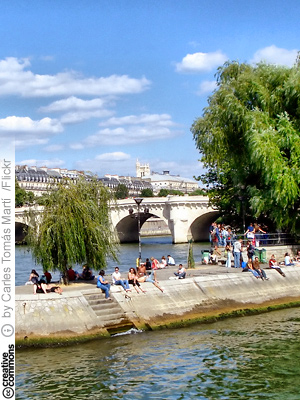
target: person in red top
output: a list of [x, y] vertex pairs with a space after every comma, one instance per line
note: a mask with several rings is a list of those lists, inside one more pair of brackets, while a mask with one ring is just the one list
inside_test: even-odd
[[74, 270], [73, 271], [72, 267], [69, 267], [68, 271], [67, 269], [67, 273], [69, 281], [73, 281], [76, 280], [76, 274]]
[[284, 277], [286, 276], [279, 266], [278, 265], [274, 254], [273, 253], [269, 261], [269, 267], [276, 270], [279, 273]]
[[44, 276], [46, 277], [47, 283], [48, 285], [51, 281], [52, 277], [51, 273], [46, 270], [45, 272], [44, 270]]
[[153, 271], [154, 270], [157, 270], [158, 268], [158, 264], [159, 264], [158, 260], [153, 257], [150, 258], [150, 259], [152, 263], [151, 267]]

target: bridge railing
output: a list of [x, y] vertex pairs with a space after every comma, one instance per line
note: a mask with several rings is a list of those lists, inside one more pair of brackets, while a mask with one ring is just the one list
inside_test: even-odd
[[[287, 233], [267, 233], [265, 234], [261, 233], [259, 234], [255, 234], [255, 240], [259, 242], [259, 247], [270, 246], [291, 245], [296, 245], [298, 242], [300, 246], [300, 241], [298, 237], [294, 235]], [[243, 244], [246, 245], [249, 239], [248, 239], [243, 235], [237, 235], [237, 238], [239, 238], [243, 239]]]

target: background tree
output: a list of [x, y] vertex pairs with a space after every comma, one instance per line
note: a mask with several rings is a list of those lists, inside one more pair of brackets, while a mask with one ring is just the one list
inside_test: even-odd
[[127, 186], [124, 184], [118, 184], [118, 185], [115, 191], [115, 195], [116, 199], [123, 199], [128, 198], [129, 194], [129, 190]]
[[41, 264], [44, 270], [61, 271], [66, 282], [66, 272], [69, 265], [86, 263], [92, 268], [98, 270], [106, 268], [106, 258], [111, 257], [117, 261], [117, 237], [113, 229], [110, 217], [109, 204], [112, 200], [109, 191], [97, 180], [88, 181], [81, 179], [76, 182], [69, 181], [59, 184], [56, 190], [52, 191], [45, 201], [43, 213], [38, 218], [31, 212], [28, 216], [31, 220], [27, 241], [31, 248], [36, 262]]
[[21, 188], [20, 188], [19, 184], [17, 180], [15, 180], [15, 207], [20, 207], [24, 205], [25, 204], [33, 204], [35, 199], [35, 197], [34, 193], [30, 191], [28, 192]]
[[162, 190], [161, 188], [158, 194], [158, 197], [165, 197], [169, 195], [175, 195], [184, 196], [184, 193], [178, 190], [171, 190], [162, 188]]
[[146, 189], [142, 189], [141, 193], [141, 197], [154, 197], [154, 194], [152, 189], [150, 188], [144, 188]]
[[193, 190], [195, 191], [189, 193], [188, 195], [191, 196], [207, 195], [206, 191], [202, 189], [198, 188], [200, 189]]
[[208, 171], [199, 178], [208, 186], [212, 203], [218, 206], [221, 212], [240, 221], [243, 214], [262, 219], [271, 220], [276, 227], [296, 231], [299, 217], [300, 149], [300, 68], [297, 63], [291, 68], [261, 63], [255, 66], [233, 62], [228, 62], [218, 69], [217, 78], [217, 88], [208, 101], [208, 105], [204, 110], [203, 116], [195, 121], [191, 129], [203, 162]]

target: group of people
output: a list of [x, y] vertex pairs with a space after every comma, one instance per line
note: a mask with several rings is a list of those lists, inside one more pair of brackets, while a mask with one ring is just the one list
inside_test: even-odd
[[174, 258], [170, 255], [166, 256], [168, 257], [162, 256], [160, 263], [155, 257], [148, 258], [147, 257], [145, 262], [142, 262], [140, 258], [137, 258], [136, 263], [137, 270], [140, 266], [145, 266], [147, 271], [148, 270], [154, 270], [161, 269], [165, 268], [169, 266], [175, 266], [175, 262]]
[[[236, 234], [232, 231], [231, 227], [224, 224], [218, 224], [214, 221], [209, 228], [209, 240], [212, 247], [216, 246], [220, 246], [225, 247], [228, 243], [232, 246], [236, 239]], [[262, 229], [260, 225], [256, 223], [250, 223], [244, 235], [247, 239], [251, 240], [256, 247], [259, 247], [259, 243], [262, 234], [266, 234], [266, 231]]]
[[84, 264], [82, 268], [82, 272], [80, 273], [79, 273], [76, 271], [70, 266], [67, 271], [68, 280], [70, 281], [81, 280], [94, 280], [95, 276], [93, 273], [93, 272], [87, 264]]
[[62, 294], [62, 289], [60, 286], [56, 285], [50, 283], [52, 278], [52, 274], [47, 271], [44, 271], [43, 275], [39, 276], [39, 275], [35, 269], [33, 269], [30, 274], [28, 281], [26, 284], [32, 284], [33, 286], [33, 293], [35, 294], [39, 293], [43, 293], [45, 294], [53, 292], [54, 293]]
[[[150, 275], [147, 271], [146, 264], [147, 263], [143, 263], [136, 269], [132, 267], [128, 270], [127, 279], [122, 278], [119, 268], [116, 266], [114, 271], [112, 275], [112, 283], [115, 285], [120, 285], [127, 292], [131, 292], [129, 284], [131, 284], [137, 293], [146, 293], [146, 290], [143, 289], [141, 283], [145, 282], [149, 282], [156, 286], [163, 293], [163, 289], [159, 286], [159, 282], [157, 281], [155, 269], [151, 269]], [[111, 300], [110, 294], [110, 290], [111, 284], [104, 278], [105, 272], [104, 270], [100, 270], [99, 275], [97, 279], [97, 287], [103, 290], [105, 294], [105, 298], [108, 300]]]
[[[122, 277], [119, 267], [116, 266], [114, 271], [112, 274], [112, 285], [119, 285], [123, 288], [125, 292], [131, 292], [130, 284], [137, 293], [146, 293], [141, 284], [145, 282], [151, 283], [162, 292], [164, 292], [157, 279], [156, 272], [159, 269], [165, 268], [169, 266], [175, 266], [175, 259], [169, 254], [166, 259], [163, 255], [161, 264], [155, 257], [147, 258], [143, 263], [140, 258], [137, 259], [136, 268], [130, 267], [126, 278]], [[97, 287], [104, 290], [106, 300], [111, 300], [110, 291], [111, 283], [104, 277], [105, 273], [105, 270], [100, 270], [97, 279]], [[179, 264], [178, 269], [174, 274], [178, 279], [184, 279], [186, 275], [186, 271], [182, 264]]]

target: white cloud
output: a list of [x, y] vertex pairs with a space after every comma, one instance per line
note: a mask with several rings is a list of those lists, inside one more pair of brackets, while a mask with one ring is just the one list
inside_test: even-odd
[[118, 117], [111, 118], [106, 121], [100, 123], [99, 125], [105, 127], [94, 134], [89, 136], [80, 143], [74, 143], [69, 146], [73, 149], [82, 149], [86, 147], [91, 147], [109, 145], [118, 146], [125, 145], [129, 145], [141, 143], [148, 141], [157, 140], [168, 139], [178, 135], [179, 134], [178, 130], [170, 129], [179, 125], [173, 122], [170, 115], [166, 114], [143, 114], [138, 116], [133, 115], [117, 118]]
[[109, 102], [101, 98], [95, 98], [91, 100], [84, 100], [74, 96], [71, 97], [53, 102], [47, 106], [41, 107], [39, 110], [43, 112], [63, 112], [73, 110], [90, 110], [101, 109]]
[[39, 138], [34, 135], [28, 133], [26, 134], [21, 136], [21, 138], [15, 140], [15, 146], [16, 150], [24, 149], [25, 148], [35, 146], [44, 145], [48, 143], [49, 142], [49, 138]]
[[134, 115], [131, 115], [123, 117], [118, 117], [120, 118], [114, 117], [108, 120], [100, 123], [99, 126], [107, 126], [130, 125], [136, 125], [145, 124], [159, 126], [175, 126], [176, 124], [171, 120], [171, 116], [167, 114], [143, 114], [138, 116]]
[[61, 123], [66, 124], [72, 124], [82, 122], [86, 120], [88, 120], [92, 118], [106, 118], [112, 115], [113, 115], [113, 111], [107, 110], [96, 110], [94, 111], [86, 111], [70, 112], [63, 115], [60, 119]]
[[26, 159], [28, 160], [24, 160], [17, 162], [16, 163], [16, 164], [21, 165], [35, 166], [39, 167], [46, 166], [49, 168], [59, 168], [64, 167], [65, 163], [65, 161], [58, 159], [41, 159], [43, 160], [35, 159]]
[[258, 63], [263, 61], [272, 64], [285, 65], [291, 67], [295, 64], [296, 59], [298, 51], [297, 49], [289, 50], [283, 48], [279, 48], [274, 45], [269, 46], [258, 50], [255, 53], [252, 60], [250, 62], [254, 64]]
[[197, 92], [197, 94], [201, 96], [201, 95], [205, 95], [211, 93], [215, 90], [217, 86], [216, 81], [202, 81]]
[[9, 95], [18, 95], [24, 97], [39, 97], [62, 96], [79, 95], [90, 96], [117, 95], [133, 93], [139, 93], [149, 88], [151, 82], [143, 76], [141, 79], [135, 79], [125, 75], [120, 76], [116, 75], [112, 75], [108, 77], [82, 77], [80, 74], [73, 71], [61, 72], [55, 75], [43, 75], [35, 74], [26, 68], [31, 66], [29, 59], [19, 59], [10, 57], [0, 61], [0, 96]]
[[40, 120], [33, 120], [28, 117], [22, 117], [10, 116], [0, 120], [0, 133], [2, 138], [5, 138], [10, 141], [13, 135], [15, 139], [15, 148], [24, 148], [39, 145], [43, 145], [48, 143], [48, 136], [56, 134], [63, 131], [63, 127], [59, 121], [48, 118], [44, 118]]
[[59, 121], [48, 118], [44, 118], [40, 120], [35, 121], [28, 117], [22, 117], [10, 116], [0, 120], [0, 131], [7, 132], [23, 133], [24, 132], [38, 132], [57, 133], [63, 131], [63, 127]]
[[183, 58], [181, 62], [176, 64], [176, 71], [180, 73], [201, 73], [210, 71], [219, 66], [223, 65], [227, 58], [225, 54], [220, 51], [208, 53], [197, 52], [199, 53], [188, 54]]
[[111, 162], [114, 161], [118, 161], [118, 162], [130, 159], [130, 155], [123, 152], [113, 152], [111, 153], [104, 153], [96, 156], [95, 159], [99, 161], [107, 161]]
[[176, 135], [177, 133], [167, 128], [163, 127], [157, 127], [154, 129], [150, 126], [131, 126], [127, 127], [120, 127], [112, 129], [110, 128], [106, 128], [101, 130], [97, 133], [86, 138], [83, 143], [84, 147], [88, 147], [110, 145], [119, 146], [136, 144], [150, 141], [163, 139], [170, 138]]

